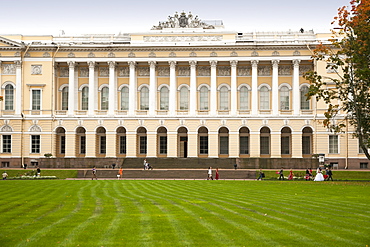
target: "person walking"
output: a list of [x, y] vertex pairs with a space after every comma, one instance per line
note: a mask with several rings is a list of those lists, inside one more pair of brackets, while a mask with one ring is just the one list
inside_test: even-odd
[[8, 176], [7, 172], [5, 170], [2, 174], [3, 180], [6, 180]]
[[122, 179], [123, 174], [123, 170], [121, 166], [118, 173], [118, 179]]
[[41, 170], [37, 165], [37, 177], [40, 177], [41, 175]]
[[284, 180], [283, 169], [283, 167], [280, 168], [282, 169], [278, 172], [279, 174], [279, 180]]
[[216, 172], [215, 179], [218, 180], [219, 179], [219, 175], [218, 168], [216, 168]]
[[330, 167], [328, 168], [326, 168], [326, 174], [328, 177], [327, 176], [327, 181], [329, 181], [331, 179], [333, 181], [332, 175], [332, 171]]
[[210, 166], [207, 173], [208, 173], [207, 181], [208, 180], [213, 180], [212, 168]]
[[97, 181], [97, 171], [95, 165], [92, 170], [92, 180], [95, 178]]
[[290, 169], [290, 173], [288, 177], [288, 180], [293, 180], [293, 176], [294, 176], [292, 169]]

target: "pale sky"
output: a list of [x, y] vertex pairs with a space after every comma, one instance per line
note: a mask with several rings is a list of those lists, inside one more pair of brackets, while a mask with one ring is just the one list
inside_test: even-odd
[[28, 35], [32, 34], [43, 35], [59, 35], [62, 29], [66, 35], [91, 34], [116, 34], [120, 33], [145, 32], [149, 30], [160, 21], [165, 21], [169, 15], [173, 16], [175, 12], [191, 11], [194, 16], [198, 15], [201, 20], [222, 20], [226, 30], [241, 32], [262, 31], [297, 31], [301, 28], [308, 30], [313, 29], [316, 33], [329, 32], [332, 27], [330, 23], [337, 14], [337, 9], [342, 6], [349, 5], [349, 0], [312, 0], [308, 1], [300, 0], [245, 0], [241, 1], [235, 0], [188, 0], [184, 1], [174, 0], [156, 0], [99, 0], [11, 0], [0, 0], [0, 11], [1, 15], [0, 26], [0, 35], [9, 34], [19, 34]]

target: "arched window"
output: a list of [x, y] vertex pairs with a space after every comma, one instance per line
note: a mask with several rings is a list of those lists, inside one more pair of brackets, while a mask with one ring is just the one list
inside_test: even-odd
[[147, 132], [145, 128], [144, 127], [141, 127], [137, 130], [138, 144], [139, 142], [138, 149], [139, 147], [138, 154], [144, 155], [147, 154]]
[[239, 153], [243, 155], [243, 154], [245, 155], [249, 154], [249, 134], [250, 132], [248, 128], [246, 127], [242, 127], [239, 131]]
[[5, 88], [5, 110], [13, 110], [14, 108], [14, 88], [11, 84], [7, 84]]
[[96, 132], [98, 142], [99, 154], [106, 154], [107, 147], [106, 136], [106, 131], [104, 127], [99, 127]]
[[206, 86], [202, 86], [200, 89], [200, 100], [199, 98], [200, 106], [200, 110], [203, 111], [208, 111], [209, 107], [209, 97], [208, 88]]
[[157, 131], [157, 135], [158, 139], [157, 142], [159, 144], [158, 149], [160, 155], [166, 155], [167, 153], [167, 129], [164, 127], [160, 127]]
[[267, 127], [263, 127], [260, 131], [260, 154], [262, 155], [266, 155], [270, 154], [270, 129]]
[[101, 110], [108, 110], [109, 102], [109, 88], [107, 87], [103, 87], [101, 91]]
[[283, 155], [287, 155], [291, 153], [291, 129], [287, 127], [284, 127], [281, 131], [281, 154]]
[[82, 88], [81, 95], [81, 110], [88, 110], [88, 100], [89, 88], [86, 86]]
[[309, 90], [308, 87], [309, 86], [302, 86], [300, 90], [300, 98], [301, 106], [301, 110], [309, 110], [310, 108], [310, 100], [307, 99], [307, 95]]
[[302, 154], [305, 155], [311, 155], [312, 153], [312, 134], [313, 132], [311, 128], [309, 127], [305, 127], [302, 131]]
[[260, 90], [260, 110], [269, 110], [270, 108], [270, 94], [269, 90], [267, 86], [262, 86]]
[[126, 154], [127, 150], [126, 135], [126, 129], [123, 127], [119, 127], [117, 130], [117, 135], [119, 146], [119, 154]]
[[208, 129], [206, 127], [202, 127], [198, 130], [199, 146], [199, 154], [202, 155], [208, 155]]
[[145, 86], [141, 88], [140, 93], [140, 110], [149, 110], [149, 91], [148, 87]]
[[64, 155], [65, 153], [66, 147], [65, 130], [64, 128], [60, 127], [58, 127], [57, 131], [56, 129], [57, 139], [56, 138], [57, 146], [57, 157], [60, 153], [60, 155]]
[[249, 108], [249, 99], [248, 88], [246, 86], [242, 86], [240, 89], [239, 98], [239, 110], [241, 111], [248, 110]]
[[169, 108], [169, 89], [165, 86], [160, 89], [160, 110], [168, 110]]
[[67, 86], [63, 88], [62, 91], [62, 110], [68, 110], [68, 99], [69, 89]]
[[226, 86], [222, 86], [220, 90], [220, 109], [218, 110], [228, 110], [229, 108], [229, 92], [227, 87]]
[[223, 127], [219, 129], [219, 154], [222, 155], [228, 155], [229, 153], [229, 130], [225, 127]]
[[181, 87], [180, 92], [180, 110], [186, 111], [187, 109], [188, 111], [189, 101], [189, 91], [187, 87], [186, 86], [182, 86], [184, 87]]
[[280, 89], [280, 109], [283, 110], [289, 110], [289, 88], [286, 86], [282, 86]]
[[82, 127], [78, 127], [76, 131], [76, 145], [78, 148], [78, 154], [81, 155], [85, 155], [86, 153], [86, 130]]
[[122, 87], [121, 92], [121, 110], [128, 110], [129, 108], [129, 88], [125, 86], [126, 87]]

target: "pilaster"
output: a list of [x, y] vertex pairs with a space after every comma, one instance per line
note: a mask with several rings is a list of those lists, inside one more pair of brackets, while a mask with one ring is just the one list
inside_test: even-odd
[[18, 60], [16, 62], [15, 60], [16, 70], [16, 101], [15, 115], [16, 115], [20, 116], [22, 111], [22, 106], [21, 102], [23, 102], [22, 95], [23, 88], [22, 85], [22, 61]]
[[236, 74], [237, 68], [237, 62], [236, 60], [232, 60], [231, 62], [230, 60], [231, 70], [231, 109], [231, 115], [233, 116], [237, 115], [237, 72]]
[[279, 113], [279, 92], [278, 87], [279, 87], [278, 68], [279, 60], [272, 60], [272, 115], [273, 115], [277, 116]]
[[253, 60], [252, 62], [251, 60], [252, 68], [252, 100], [251, 115], [254, 116], [258, 115], [258, 70], [257, 72], [258, 66], [258, 62], [257, 60]]
[[196, 67], [197, 62], [193, 60], [191, 60], [190, 62], [189, 60], [190, 68], [190, 90], [189, 109], [191, 117], [196, 115], [197, 103], [197, 90], [196, 86], [197, 86]]
[[300, 102], [299, 79], [299, 66], [300, 60], [296, 59], [294, 60], [293, 61], [293, 114], [295, 115], [299, 115], [300, 113]]
[[69, 78], [68, 97], [68, 114], [69, 116], [73, 116], [75, 112], [75, 87], [76, 83], [75, 78], [75, 68], [76, 64], [75, 61], [68, 61], [69, 69]]
[[177, 99], [176, 95], [177, 89], [176, 70], [176, 61], [169, 61], [170, 67], [170, 81], [169, 104], [169, 114], [172, 116], [176, 115], [176, 111], [177, 103], [176, 105]]
[[[136, 112], [137, 106], [136, 97], [137, 99], [137, 90], [136, 71], [136, 62], [132, 61], [130, 61], [129, 64], [130, 71], [129, 78], [129, 110], [128, 114], [131, 116], [134, 116]], [[136, 157], [136, 152], [135, 155]]]
[[149, 95], [149, 114], [150, 116], [154, 116], [156, 115], [157, 105], [157, 89], [156, 70], [156, 62], [154, 61], [149, 61], [150, 71], [150, 76]]
[[211, 67], [211, 80], [210, 99], [210, 115], [215, 116], [217, 113], [217, 106], [218, 108], [217, 99], [217, 61], [213, 60], [210, 61]]
[[114, 61], [110, 61], [108, 62], [109, 68], [109, 100], [108, 111], [108, 115], [113, 116], [114, 116], [116, 108], [116, 98], [117, 92], [116, 79], [116, 75], [115, 71], [116, 67], [116, 63]]
[[117, 146], [118, 148], [117, 141], [117, 137], [115, 132], [106, 132], [106, 142], [107, 144], [106, 157], [116, 157], [117, 155]]
[[95, 86], [95, 63], [94, 61], [90, 61], [88, 62], [89, 68], [89, 83], [88, 102], [88, 114], [89, 116], [93, 116], [95, 111], [95, 96], [94, 92]]

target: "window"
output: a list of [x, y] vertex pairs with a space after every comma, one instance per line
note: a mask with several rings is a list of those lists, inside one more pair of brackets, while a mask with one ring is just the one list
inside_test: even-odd
[[32, 91], [32, 110], [41, 110], [41, 90], [37, 89], [33, 90]]
[[167, 154], [167, 136], [160, 136], [159, 139], [160, 144], [159, 147], [160, 154]]
[[149, 110], [149, 91], [148, 87], [145, 86], [141, 88], [140, 93], [140, 110]]
[[260, 132], [260, 154], [262, 155], [266, 155], [270, 154], [270, 132], [269, 128], [265, 127], [263, 127]]
[[329, 138], [329, 153], [332, 154], [338, 154], [338, 136], [336, 135], [330, 135]]
[[168, 110], [169, 106], [169, 92], [168, 88], [164, 86], [160, 90], [160, 110]]
[[109, 104], [109, 88], [107, 87], [103, 87], [101, 91], [101, 110], [108, 110]]
[[368, 163], [367, 162], [365, 163], [360, 163], [360, 169], [367, 169], [368, 167]]
[[239, 138], [239, 142], [240, 154], [249, 154], [249, 136], [240, 136]]
[[208, 88], [206, 86], [202, 86], [200, 89], [200, 110], [203, 111], [207, 111], [209, 108], [208, 103], [209, 105], [208, 100], [209, 102], [208, 96], [209, 98]]
[[199, 139], [200, 137], [199, 141], [200, 139], [200, 154], [208, 154], [208, 136], [200, 136]]
[[302, 86], [300, 90], [300, 98], [301, 106], [301, 110], [309, 110], [310, 108], [310, 102], [307, 98], [308, 90], [309, 90], [307, 86]]
[[121, 92], [121, 110], [128, 110], [129, 108], [129, 88], [125, 86], [126, 87], [122, 87]]
[[248, 110], [249, 108], [249, 99], [248, 88], [246, 86], [242, 86], [240, 89], [239, 107], [241, 111]]
[[40, 135], [31, 135], [31, 153], [40, 153]]
[[82, 136], [80, 136], [80, 154], [86, 154], [86, 136], [84, 135]]
[[226, 110], [230, 109], [229, 108], [229, 92], [227, 87], [226, 86], [222, 86], [224, 87], [221, 87], [220, 92], [220, 108], [219, 108], [221, 111]]
[[2, 142], [2, 152], [5, 153], [11, 153], [11, 135], [3, 135]]
[[142, 154], [146, 154], [147, 152], [147, 136], [140, 136], [139, 141], [140, 148], [139, 149], [139, 153]]
[[260, 90], [260, 110], [269, 110], [270, 108], [270, 95], [269, 90], [266, 86], [262, 86]]
[[126, 136], [119, 136], [119, 153], [122, 154], [126, 154]]
[[280, 109], [283, 110], [289, 110], [289, 88], [287, 86], [283, 86], [282, 88], [281, 86], [280, 93]]
[[68, 92], [68, 87], [64, 87], [62, 90], [62, 110], [68, 110], [68, 96], [69, 90]]
[[87, 87], [83, 87], [81, 94], [81, 110], [88, 110], [88, 100], [89, 88]]
[[5, 110], [13, 110], [14, 108], [14, 87], [12, 85], [8, 84], [5, 88]]
[[60, 136], [60, 152], [61, 154], [65, 154], [66, 139], [64, 135], [62, 136]]
[[229, 140], [228, 136], [220, 136], [219, 141], [220, 141], [219, 146], [220, 144], [220, 154], [228, 154], [229, 152], [228, 153]]
[[180, 93], [180, 110], [186, 111], [187, 109], [188, 111], [189, 99], [189, 91], [187, 87], [183, 86], [182, 88], [181, 86]]
[[100, 139], [100, 154], [106, 154], [106, 136], [101, 136], [99, 137]]
[[304, 155], [308, 155], [312, 154], [312, 147], [311, 149], [312, 143], [312, 129], [309, 127], [305, 127], [302, 131], [302, 154]]
[[284, 127], [281, 131], [281, 154], [284, 155], [284, 154], [286, 155], [290, 154], [290, 146], [291, 132], [290, 128], [286, 127]]

